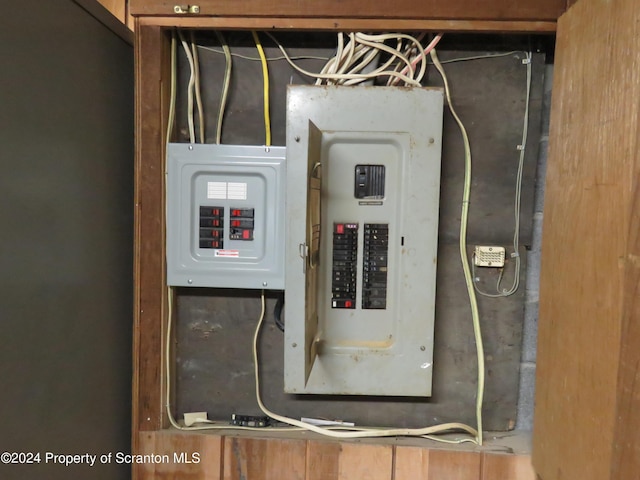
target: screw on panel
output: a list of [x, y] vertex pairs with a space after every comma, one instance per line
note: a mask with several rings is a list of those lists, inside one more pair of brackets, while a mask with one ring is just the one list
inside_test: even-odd
[[301, 140], [300, 136], [296, 136], [295, 139], [296, 142], [300, 142], [300, 138]]
[[270, 152], [270, 148], [269, 147], [265, 147], [265, 152], [268, 152], [266, 153]]
[[268, 284], [266, 281], [262, 283], [262, 284], [265, 288]]
[[193, 283], [193, 280], [192, 279], [188, 279], [188, 283], [191, 284]]
[[430, 143], [428, 144], [432, 144], [435, 143], [435, 139], [431, 137], [430, 137], [428, 141]]
[[191, 150], [193, 150], [193, 145], [189, 145], [188, 149]]
[[426, 349], [426, 347], [425, 346], [421, 346], [420, 349], [421, 351], [425, 351]]
[[297, 343], [292, 343], [292, 347], [295, 348], [297, 347]]

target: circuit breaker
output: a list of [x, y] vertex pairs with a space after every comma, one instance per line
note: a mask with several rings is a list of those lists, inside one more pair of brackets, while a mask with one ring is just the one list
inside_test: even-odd
[[172, 286], [188, 286], [259, 289], [284, 289], [285, 181], [285, 148], [252, 146], [169, 144], [167, 151], [167, 283]]
[[285, 304], [285, 391], [292, 393], [430, 396], [433, 367], [433, 334], [443, 106], [443, 90], [436, 88], [355, 87], [334, 86], [288, 86], [287, 102], [287, 250]]

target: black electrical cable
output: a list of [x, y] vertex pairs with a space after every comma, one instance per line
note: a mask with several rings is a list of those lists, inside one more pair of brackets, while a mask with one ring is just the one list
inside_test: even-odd
[[284, 293], [278, 297], [278, 298], [274, 308], [274, 320], [277, 327], [284, 333], [285, 327], [284, 320], [282, 319], [282, 315], [284, 304]]

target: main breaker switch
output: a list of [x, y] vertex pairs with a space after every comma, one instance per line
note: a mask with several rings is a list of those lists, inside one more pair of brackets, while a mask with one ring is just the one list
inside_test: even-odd
[[384, 198], [385, 192], [385, 165], [356, 165], [355, 170], [355, 188], [354, 197], [360, 199], [380, 199]]

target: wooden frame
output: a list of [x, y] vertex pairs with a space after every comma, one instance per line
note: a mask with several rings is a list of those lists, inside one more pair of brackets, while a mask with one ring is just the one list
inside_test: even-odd
[[[579, 0], [562, 22], [558, 58], [560, 66], [555, 86], [551, 140], [552, 148], [546, 197], [545, 229], [540, 321], [541, 325], [534, 460], [545, 480], [576, 478], [602, 480], [634, 477], [640, 469], [640, 446], [636, 436], [640, 425], [640, 369], [639, 287], [640, 281], [640, 215], [639, 157], [638, 146], [640, 82], [639, 70], [640, 16], [636, 0]], [[305, 16], [294, 0], [233, 2], [210, 0], [201, 2], [203, 16], [169, 16], [166, 10], [174, 4], [159, 0], [132, 0], [131, 11], [141, 17], [136, 18], [136, 216], [133, 443], [134, 453], [154, 447], [188, 445], [194, 449], [207, 447], [219, 452], [218, 463], [198, 469], [188, 478], [237, 478], [225, 466], [239, 450], [252, 459], [270, 443], [269, 452], [279, 451], [280, 440], [234, 440], [229, 437], [190, 435], [161, 430], [166, 427], [163, 363], [167, 292], [164, 272], [163, 151], [167, 100], [168, 40], [164, 29], [171, 27], [226, 29], [374, 30], [384, 29], [480, 32], [554, 32], [556, 17], [576, 1], [512, 2], [497, 0], [482, 3], [484, 14], [472, 8], [460, 12], [460, 5], [473, 2], [423, 2], [404, 0], [399, 4], [375, 3], [382, 11], [372, 10], [366, 0], [329, 1]], [[394, 472], [386, 478], [402, 478], [404, 456], [411, 457], [408, 478], [425, 479], [444, 478], [431, 470], [431, 450], [406, 450], [390, 446]], [[534, 478], [527, 461], [482, 456], [480, 473], [460, 479]], [[589, 277], [589, 259], [610, 247], [614, 250], [596, 262], [607, 279], [614, 281], [617, 288], [598, 289], [600, 274]], [[358, 455], [344, 465], [345, 473], [329, 472], [325, 478], [359, 478]], [[334, 443], [330, 448], [308, 443], [305, 448], [307, 463], [310, 447], [331, 458], [336, 449], [342, 453], [351, 451], [349, 444]], [[537, 3], [543, 10], [523, 10], [518, 15], [506, 5]], [[584, 310], [584, 304], [601, 297], [612, 308]], [[449, 462], [449, 479], [459, 466], [476, 460], [465, 456]], [[587, 238], [587, 247], [565, 234], [567, 224]], [[602, 59], [623, 59], [599, 71], [594, 52]], [[608, 349], [603, 363], [593, 356], [603, 339]], [[610, 92], [611, 74], [623, 82], [624, 91]], [[574, 171], [581, 174], [575, 182], [568, 173], [578, 159], [587, 163]], [[581, 312], [595, 315], [584, 332]], [[572, 375], [564, 375], [553, 366], [560, 360]], [[600, 32], [599, 43], [591, 49], [593, 31]], [[578, 296], [570, 288], [580, 281], [583, 289]], [[614, 235], [614, 243], [607, 242], [602, 232]], [[576, 80], [576, 61], [584, 76]], [[591, 418], [600, 418], [597, 429], [592, 428]], [[370, 18], [357, 17], [360, 11], [369, 11]], [[410, 16], [405, 9], [423, 9]], [[571, 341], [573, 333], [580, 332], [577, 343]], [[134, 472], [142, 476], [151, 474], [136, 468]], [[330, 18], [325, 8], [337, 8]], [[599, 239], [588, 238], [595, 228]], [[609, 118], [618, 128], [607, 128]], [[313, 478], [314, 468], [302, 478]], [[574, 129], [573, 133], [561, 129], [566, 125]], [[615, 208], [606, 210], [610, 199]], [[591, 357], [581, 364], [582, 355]], [[587, 193], [575, 196], [581, 188]]]
[[[175, 449], [190, 445], [194, 451], [212, 443], [219, 445], [224, 459], [213, 460], [215, 465], [223, 465], [235, 461], [229, 454], [231, 446], [227, 437], [197, 435], [190, 439], [188, 435], [170, 430], [162, 430], [169, 426], [165, 405], [165, 385], [164, 364], [167, 294], [164, 264], [164, 150], [169, 87], [165, 79], [169, 78], [168, 52], [169, 48], [168, 26], [175, 24], [172, 19], [152, 18], [137, 18], [135, 27], [136, 37], [136, 141], [135, 244], [134, 355], [132, 451], [142, 453], [161, 448]], [[416, 447], [416, 450], [401, 450], [398, 458], [421, 459], [418, 466], [400, 463], [397, 467], [399, 474], [413, 474], [420, 468], [424, 479], [437, 478], [446, 471], [447, 455]], [[493, 478], [484, 474], [479, 454], [472, 452], [458, 455], [454, 452], [460, 480], [477, 480]], [[139, 478], [151, 478], [159, 472], [181, 474], [195, 472], [193, 478], [234, 478], [226, 475], [217, 477], [210, 469], [225, 468], [208, 465], [198, 468], [191, 466], [186, 469], [167, 470], [160, 466], [150, 468], [134, 467], [133, 474]], [[494, 465], [497, 471], [522, 471], [519, 480], [534, 480], [529, 457], [509, 456], [508, 460], [501, 457], [495, 460], [488, 460], [486, 465]], [[356, 454], [346, 456], [343, 461], [345, 472], [355, 473], [366, 466]], [[431, 23], [406, 20], [414, 29], [426, 29]], [[212, 28], [208, 22], [198, 19], [192, 26]], [[341, 444], [333, 443], [331, 448], [343, 452]], [[310, 479], [316, 478], [313, 470], [304, 474]], [[395, 446], [387, 446], [389, 452], [396, 454]], [[245, 439], [251, 452], [252, 439]], [[225, 28], [230, 28], [230, 24], [222, 22]], [[392, 477], [380, 476], [381, 480], [386, 480]], [[358, 478], [354, 477], [336, 476], [335, 478]], [[215, 29], [218, 22], [212, 22]], [[441, 463], [434, 459], [444, 459]]]
[[[362, 17], [364, 12], [370, 21], [395, 19], [431, 19], [521, 21], [554, 21], [567, 9], [567, 0], [488, 0], [480, 2], [464, 0], [396, 0], [393, 4], [368, 0], [325, 0], [321, 2], [302, 2], [298, 0], [246, 0], [242, 2], [223, 0], [200, 0], [188, 5], [196, 5], [198, 9], [197, 16], [238, 17], [249, 18], [253, 17], [342, 18], [355, 18]], [[175, 6], [183, 4], [170, 0], [130, 0], [130, 11], [135, 16], [175, 16]]]
[[[640, 154], [638, 142], [640, 131], [640, 5], [634, 0], [622, 0], [612, 3], [602, 0], [581, 0], [559, 21], [554, 79], [544, 217], [533, 455], [537, 472], [545, 480], [565, 478], [611, 480], [637, 478], [640, 470], [640, 296]], [[593, 58], [602, 60], [597, 69], [593, 69]], [[599, 39], [592, 43], [585, 38]]]

